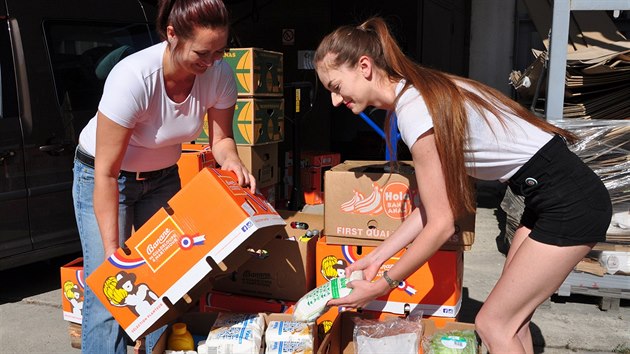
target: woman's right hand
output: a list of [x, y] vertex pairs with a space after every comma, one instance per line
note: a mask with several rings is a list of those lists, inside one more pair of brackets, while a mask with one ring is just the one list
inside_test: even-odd
[[374, 252], [372, 252], [349, 265], [345, 270], [346, 277], [349, 278], [351, 274], [355, 271], [362, 270], [365, 280], [370, 281], [375, 278], [382, 264], [382, 262], [377, 261]]

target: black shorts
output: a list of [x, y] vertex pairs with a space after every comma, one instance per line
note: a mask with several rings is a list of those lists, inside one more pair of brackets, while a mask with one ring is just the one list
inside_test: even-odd
[[532, 230], [529, 237], [542, 243], [561, 246], [568, 246], [605, 241], [612, 214], [612, 206], [608, 191], [600, 179], [578, 156], [568, 149], [562, 136], [557, 135], [545, 145], [509, 179], [508, 184], [514, 193], [524, 197], [525, 208], [521, 220], [521, 224]]

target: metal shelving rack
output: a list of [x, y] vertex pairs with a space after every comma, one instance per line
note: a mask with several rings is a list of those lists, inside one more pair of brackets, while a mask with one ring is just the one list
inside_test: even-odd
[[552, 24], [549, 54], [549, 72], [547, 90], [546, 111], [546, 119], [550, 121], [563, 120], [563, 115], [564, 95], [567, 53], [566, 47], [569, 34], [570, 11], [589, 10], [630, 10], [630, 0], [554, 0], [553, 5]]

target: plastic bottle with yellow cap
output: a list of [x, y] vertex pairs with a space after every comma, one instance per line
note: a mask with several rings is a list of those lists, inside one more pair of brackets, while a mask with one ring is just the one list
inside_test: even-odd
[[167, 349], [171, 350], [180, 351], [195, 350], [194, 340], [191, 334], [187, 329], [187, 327], [185, 323], [178, 322], [173, 324], [171, 333], [168, 338], [167, 343]]

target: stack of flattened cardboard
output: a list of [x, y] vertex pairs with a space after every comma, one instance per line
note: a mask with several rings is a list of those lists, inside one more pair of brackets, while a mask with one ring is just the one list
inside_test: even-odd
[[[565, 96], [563, 114], [563, 118], [602, 119], [630, 119], [630, 102], [627, 98], [630, 94], [630, 42], [617, 29], [610, 17], [603, 11], [572, 11], [567, 46], [567, 60], [565, 84]], [[535, 61], [522, 73], [515, 71], [510, 74], [510, 81], [524, 101], [543, 94], [546, 84], [537, 82], [544, 79], [544, 74], [547, 52], [534, 51]], [[548, 33], [551, 27], [552, 6], [548, 0], [524, 0], [533, 22], [547, 49], [549, 45]]]

